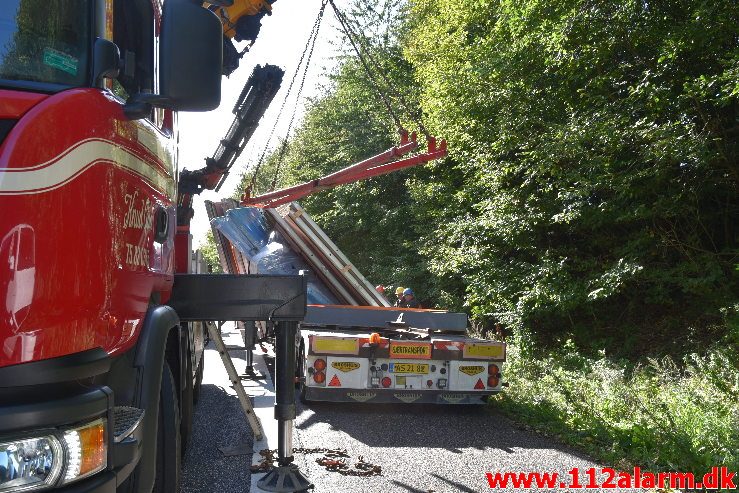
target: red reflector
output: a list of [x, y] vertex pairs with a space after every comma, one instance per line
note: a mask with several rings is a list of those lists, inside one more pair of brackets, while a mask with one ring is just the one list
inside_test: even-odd
[[482, 380], [480, 379], [479, 378], [476, 384], [475, 383], [474, 389], [480, 390], [481, 389], [485, 389], [485, 386]]
[[384, 377], [381, 382], [383, 387], [386, 388], [390, 387], [390, 386], [392, 382], [390, 377]]
[[334, 375], [328, 385], [331, 386], [337, 386], [335, 387], [341, 386], [341, 383], [337, 375]]
[[428, 387], [432, 387], [433, 385], [433, 381], [431, 380], [427, 380], [427, 382], [426, 382]]
[[497, 387], [499, 383], [499, 378], [496, 376], [492, 376], [488, 378], [487, 383], [488, 387]]
[[317, 371], [321, 371], [325, 369], [326, 367], [326, 361], [322, 359], [316, 359], [313, 366]]
[[315, 374], [314, 372], [313, 378], [315, 382], [321, 384], [324, 382], [325, 382], [325, 374], [322, 372], [316, 372]]
[[499, 368], [498, 366], [494, 364], [490, 364], [489, 366], [488, 364], [488, 374], [491, 375], [495, 375], [499, 372]]

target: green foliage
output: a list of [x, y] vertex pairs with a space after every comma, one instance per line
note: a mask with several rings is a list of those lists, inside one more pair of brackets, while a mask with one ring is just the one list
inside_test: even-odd
[[[352, 8], [358, 31], [369, 34], [359, 44], [370, 49], [393, 86], [409, 100], [412, 114], [422, 107], [428, 128], [450, 141], [451, 159], [312, 196], [303, 204], [373, 282], [413, 286], [430, 305], [464, 308], [481, 321], [500, 322], [516, 329], [529, 328], [539, 337], [551, 341], [564, 333], [594, 346], [618, 336], [624, 355], [648, 348], [680, 350], [720, 334], [719, 310], [735, 301], [739, 292], [738, 249], [739, 45], [734, 27], [739, 25], [739, 8], [734, 1], [652, 3], [633, 0], [597, 1], [486, 0], [459, 4], [450, 0], [413, 0], [407, 10], [387, 1], [374, 9], [359, 0]], [[294, 184], [330, 173], [387, 148], [395, 141], [392, 122], [357, 58], [347, 53], [321, 98], [309, 102], [304, 123], [288, 141], [283, 161], [277, 152], [268, 157], [257, 180], [258, 191]]]
[[213, 235], [213, 232], [209, 230], [206, 236], [206, 239], [204, 244], [200, 246], [200, 250], [206, 262], [212, 269], [212, 273], [223, 273], [219, 255], [217, 249]]
[[[425, 306], [432, 305], [439, 298], [433, 278], [429, 277], [425, 259], [419, 253], [419, 238], [428, 233], [428, 225], [422, 222], [406, 184], [410, 177], [418, 176], [419, 171], [409, 170], [375, 178], [315, 194], [301, 202], [332, 239], [373, 284], [412, 286]], [[266, 159], [258, 177], [258, 191], [266, 192], [277, 171], [277, 188], [304, 182], [333, 172], [384, 151], [397, 144], [399, 138], [391, 117], [380, 101], [361, 64], [355, 57], [346, 56], [338, 71], [332, 75], [330, 86], [323, 88], [324, 96], [308, 103], [304, 120], [290, 140], [283, 160], [278, 169], [279, 149]], [[402, 91], [409, 104], [413, 104], [418, 91], [414, 90], [412, 66], [402, 58], [401, 48], [396, 44], [382, 45], [376, 40], [365, 40], [365, 44], [373, 43], [372, 50], [386, 77]], [[405, 115], [404, 123], [412, 129], [409, 115]], [[390, 37], [378, 41], [390, 42]]]
[[[731, 0], [677, 2], [496, 0], [462, 3], [446, 0], [417, 0], [412, 3], [411, 27], [404, 41], [423, 91], [421, 101], [434, 130], [449, 138], [457, 175], [421, 185], [414, 195], [421, 205], [444, 218], [424, 239], [424, 253], [437, 276], [462, 274], [467, 292], [466, 303], [475, 315], [491, 314], [513, 327], [530, 327], [540, 335], [587, 327], [588, 331], [614, 335], [614, 324], [632, 332], [634, 326], [658, 326], [658, 338], [691, 321], [702, 325], [718, 319], [718, 309], [736, 299], [739, 286], [736, 276], [739, 168], [737, 164], [739, 47], [736, 35], [739, 6]], [[440, 205], [432, 189], [444, 194], [448, 203]]]
[[704, 354], [691, 353], [685, 356], [678, 366], [670, 357], [649, 360], [647, 364], [635, 368], [625, 361], [615, 362], [605, 357], [605, 350], [597, 357], [584, 356], [570, 339], [549, 354], [538, 354], [525, 338], [519, 338], [516, 343], [509, 345], [507, 371], [510, 387], [494, 399], [500, 407], [517, 420], [526, 422], [538, 429], [556, 435], [563, 440], [584, 449], [601, 460], [627, 470], [634, 465], [657, 471], [691, 471], [698, 477], [717, 465], [727, 466], [729, 470], [739, 470], [739, 435], [735, 432], [739, 426], [739, 355], [736, 344], [730, 345], [728, 340]]
[[[357, 0], [351, 12], [388, 78], [410, 102], [412, 114], [422, 110], [427, 128], [449, 141], [450, 158], [440, 162], [312, 195], [303, 205], [374, 284], [412, 286], [426, 304], [469, 311], [477, 328], [502, 323], [516, 334], [505, 372], [511, 386], [498, 402], [514, 416], [551, 431], [611, 463], [631, 462], [653, 469], [691, 470], [700, 474], [716, 463], [739, 469], [739, 380], [739, 267], [739, 4], [734, 0], [647, 2], [636, 0], [409, 0], [406, 8], [388, 0], [376, 8]], [[395, 142], [391, 122], [356, 58], [347, 54], [321, 97], [309, 103], [304, 122], [288, 142], [284, 164], [274, 154], [267, 160], [259, 186], [263, 192], [277, 174], [279, 187], [317, 178], [384, 150]]]

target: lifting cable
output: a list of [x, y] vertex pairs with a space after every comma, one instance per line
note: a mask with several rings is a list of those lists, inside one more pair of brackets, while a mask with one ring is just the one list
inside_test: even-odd
[[288, 146], [288, 141], [297, 112], [298, 105], [302, 94], [309, 67], [317, 40], [320, 27], [320, 23], [326, 7], [326, 0], [323, 0], [318, 17], [314, 26], [314, 33], [312, 39], [309, 37], [308, 42], [310, 46], [305, 64], [303, 73], [299, 87], [296, 96], [296, 100], [283, 142], [279, 153], [274, 175], [270, 186], [270, 190], [274, 190], [279, 176], [279, 172], [283, 162]]
[[[390, 114], [391, 114], [398, 128], [401, 132], [405, 130], [392, 109], [385, 95], [378, 85], [376, 80], [371, 71], [368, 64], [359, 49], [354, 39], [360, 40], [361, 36], [352, 28], [350, 23], [346, 16], [338, 9], [333, 0], [328, 0], [343, 30], [360, 60], [369, 78], [371, 83], [382, 99]], [[410, 106], [402, 94], [388, 78], [381, 69], [380, 65], [372, 54], [370, 48], [364, 47], [365, 54], [375, 68], [387, 87], [400, 102], [408, 116], [418, 125], [419, 129], [427, 139], [433, 138], [422, 123], [420, 115], [411, 110]]]
[[342, 28], [359, 59], [364, 69], [367, 74], [371, 84], [380, 97], [388, 112], [392, 117], [398, 130], [402, 132], [405, 130], [400, 120], [394, 111], [385, 93], [381, 89], [365, 58], [354, 40], [353, 32], [350, 27], [347, 20], [335, 5], [333, 0], [328, 0]]
[[[429, 134], [422, 121], [420, 113], [412, 111], [408, 102], [383, 72], [379, 64], [370, 51], [370, 46], [359, 41], [361, 37], [352, 27], [347, 17], [338, 9], [333, 0], [322, 0], [321, 8], [295, 72], [264, 150], [255, 168], [250, 184], [241, 200], [241, 205], [268, 208], [296, 200], [318, 191], [388, 173], [445, 157], [447, 153], [447, 144], [443, 138], [438, 146], [435, 137]], [[327, 3], [330, 3], [345, 35], [349, 41], [361, 63], [372, 87], [379, 96], [396, 125], [401, 136], [400, 144], [384, 152], [321, 178], [280, 190], [274, 191], [281, 166], [287, 150], [289, 134], [292, 128], [305, 81], [309, 64], [314, 50], [321, 21]], [[276, 167], [270, 190], [262, 195], [252, 198], [251, 193], [255, 185], [258, 172], [268, 150], [270, 142], [304, 59], [306, 60], [296, 102], [285, 139], [281, 143]], [[385, 85], [401, 103], [404, 110], [427, 138], [427, 151], [411, 157], [398, 159], [418, 148], [415, 131], [410, 136], [404, 128], [400, 119], [393, 109], [388, 96], [379, 84], [377, 76], [370, 67], [370, 63], [382, 79]]]
[[[312, 28], [305, 46], [283, 100], [273, 126], [269, 134], [264, 148], [255, 167], [250, 182], [245, 191], [246, 195], [249, 196], [255, 188], [258, 174], [268, 151], [271, 142], [296, 80], [302, 66], [303, 66], [303, 73], [298, 92], [296, 103], [289, 125], [286, 138], [283, 142], [280, 152], [280, 162], [284, 155], [287, 145], [287, 138], [294, 121], [297, 109], [297, 105], [304, 86], [305, 81], [309, 64], [313, 53], [325, 8], [328, 0], [323, 0], [319, 12]], [[271, 187], [274, 188], [279, 170], [280, 164], [278, 161], [277, 170], [273, 179]], [[305, 59], [305, 65], [303, 65]]]

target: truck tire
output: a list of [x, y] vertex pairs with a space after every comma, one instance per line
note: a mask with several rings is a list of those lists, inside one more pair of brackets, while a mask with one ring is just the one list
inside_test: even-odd
[[181, 449], [180, 438], [180, 425], [178, 403], [175, 382], [169, 364], [165, 362], [162, 371], [162, 381], [160, 389], [156, 451], [156, 476], [152, 493], [178, 493], [180, 488]]

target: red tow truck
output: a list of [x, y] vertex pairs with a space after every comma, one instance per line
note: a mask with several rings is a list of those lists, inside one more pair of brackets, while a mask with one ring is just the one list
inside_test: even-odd
[[0, 8], [0, 493], [58, 490], [64, 492], [179, 491], [180, 456], [190, 436], [193, 408], [203, 372], [203, 323], [182, 317], [169, 305], [176, 272], [188, 273], [192, 262], [187, 224], [177, 226], [178, 164], [176, 111], [206, 111], [219, 106], [222, 69], [223, 25], [216, 14], [196, 2], [184, 0], [8, 0]]

